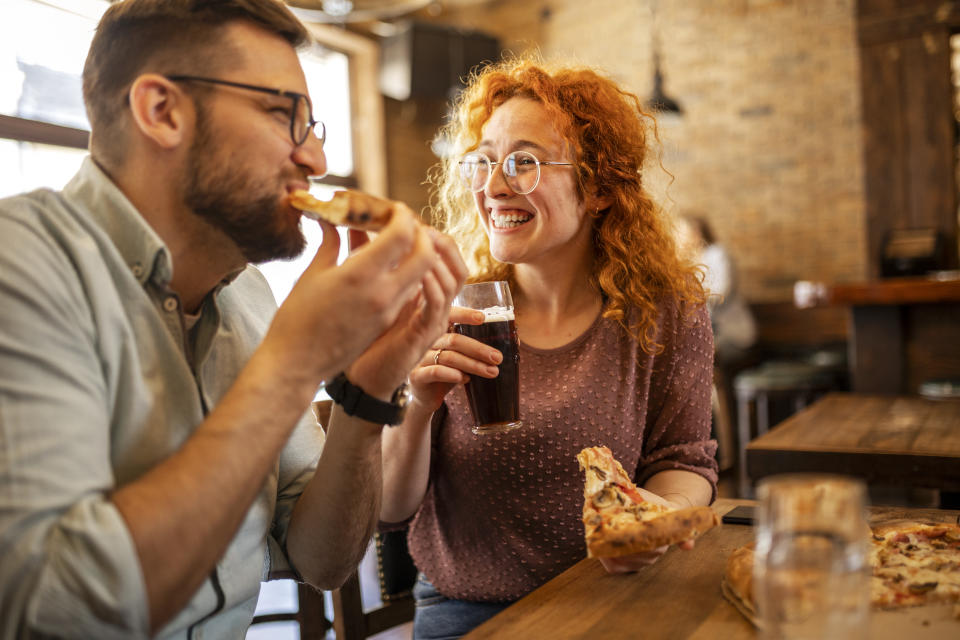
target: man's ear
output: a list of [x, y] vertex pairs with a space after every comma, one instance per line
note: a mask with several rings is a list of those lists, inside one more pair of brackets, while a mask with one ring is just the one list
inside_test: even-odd
[[193, 105], [182, 90], [174, 83], [161, 75], [149, 73], [138, 76], [131, 85], [128, 96], [132, 117], [136, 128], [141, 134], [163, 149], [173, 149], [184, 141], [187, 125], [192, 122], [194, 111]]

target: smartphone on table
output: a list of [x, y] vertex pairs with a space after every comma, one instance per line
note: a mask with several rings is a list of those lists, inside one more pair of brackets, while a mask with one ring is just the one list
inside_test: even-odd
[[728, 524], [754, 525], [755, 506], [751, 505], [738, 505], [722, 516], [722, 523]]

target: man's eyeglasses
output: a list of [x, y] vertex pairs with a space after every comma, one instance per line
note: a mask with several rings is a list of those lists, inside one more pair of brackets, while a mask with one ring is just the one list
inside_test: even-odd
[[518, 195], [525, 195], [530, 193], [539, 185], [541, 166], [573, 166], [573, 163], [540, 161], [531, 153], [526, 151], [514, 151], [506, 156], [502, 162], [493, 162], [484, 154], [480, 152], [472, 152], [465, 155], [459, 162], [459, 172], [462, 183], [473, 192], [479, 192], [486, 189], [493, 174], [494, 167], [501, 165], [505, 180], [510, 189]]
[[218, 79], [187, 75], [167, 75], [166, 78], [174, 82], [198, 82], [233, 87], [248, 90], [289, 98], [292, 102], [290, 113], [290, 136], [295, 146], [301, 146], [307, 139], [312, 129], [323, 147], [326, 132], [324, 123], [313, 118], [312, 109], [312, 104], [309, 97], [301, 93], [254, 85]]

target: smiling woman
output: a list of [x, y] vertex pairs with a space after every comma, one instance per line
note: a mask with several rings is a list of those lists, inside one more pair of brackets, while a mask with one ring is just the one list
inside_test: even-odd
[[[409, 520], [409, 547], [421, 575], [414, 593], [417, 603], [413, 638], [457, 637], [583, 558], [583, 503], [575, 457], [582, 449], [607, 443], [646, 502], [672, 509], [709, 504], [716, 484], [715, 444], [710, 438], [711, 334], [702, 290], [693, 267], [678, 254], [666, 216], [647, 191], [641, 168], [655, 136], [655, 123], [638, 98], [595, 69], [529, 59], [509, 59], [476, 72], [458, 99], [445, 132], [453, 151], [435, 175], [437, 218], [459, 243], [474, 281], [509, 280], [519, 343], [519, 417], [523, 427], [502, 435], [476, 437], [463, 384], [468, 379], [498, 377], [507, 355], [458, 331], [436, 340], [434, 350], [409, 376], [415, 401], [402, 427], [383, 433], [384, 486], [381, 516], [385, 528]], [[674, 539], [662, 539], [656, 549], [634, 547], [631, 554], [600, 560], [610, 573], [642, 570], [659, 558]]]

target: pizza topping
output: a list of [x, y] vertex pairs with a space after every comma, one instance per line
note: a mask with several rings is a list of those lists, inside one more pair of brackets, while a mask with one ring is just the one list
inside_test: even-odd
[[606, 480], [607, 476], [606, 472], [594, 465], [590, 465], [590, 469], [595, 473], [600, 480]]
[[595, 494], [592, 499], [594, 505], [599, 509], [609, 507], [619, 502], [620, 505], [624, 504], [623, 498], [612, 487], [608, 486], [601, 491]]
[[646, 501], [642, 495], [636, 487], [631, 484], [630, 486], [624, 486], [618, 484], [617, 486], [620, 491], [634, 501], [638, 503], [646, 503]]
[[[954, 604], [960, 613], [960, 525], [930, 524], [911, 522], [896, 522], [877, 526], [870, 537], [870, 564], [872, 568], [870, 595], [873, 606], [880, 608], [896, 608], [920, 606], [930, 604]], [[736, 593], [743, 593], [743, 583], [750, 580], [750, 571], [743, 568], [747, 561], [752, 566], [752, 552], [746, 561], [743, 553], [731, 555], [731, 563], [739, 566], [728, 568], [728, 576], [736, 575], [741, 577]]]
[[[960, 526], [949, 524], [932, 524], [898, 521], [877, 526], [870, 537], [870, 565], [872, 569], [870, 596], [872, 604], [875, 608], [890, 609], [939, 604], [953, 604], [960, 619]], [[752, 575], [753, 553], [751, 547], [742, 547], [731, 554], [725, 579], [727, 587], [738, 598], [745, 600], [752, 605]]]
[[908, 588], [912, 594], [919, 594], [926, 593], [933, 590], [937, 588], [938, 582], [924, 582], [926, 583], [914, 584], [910, 584]]

